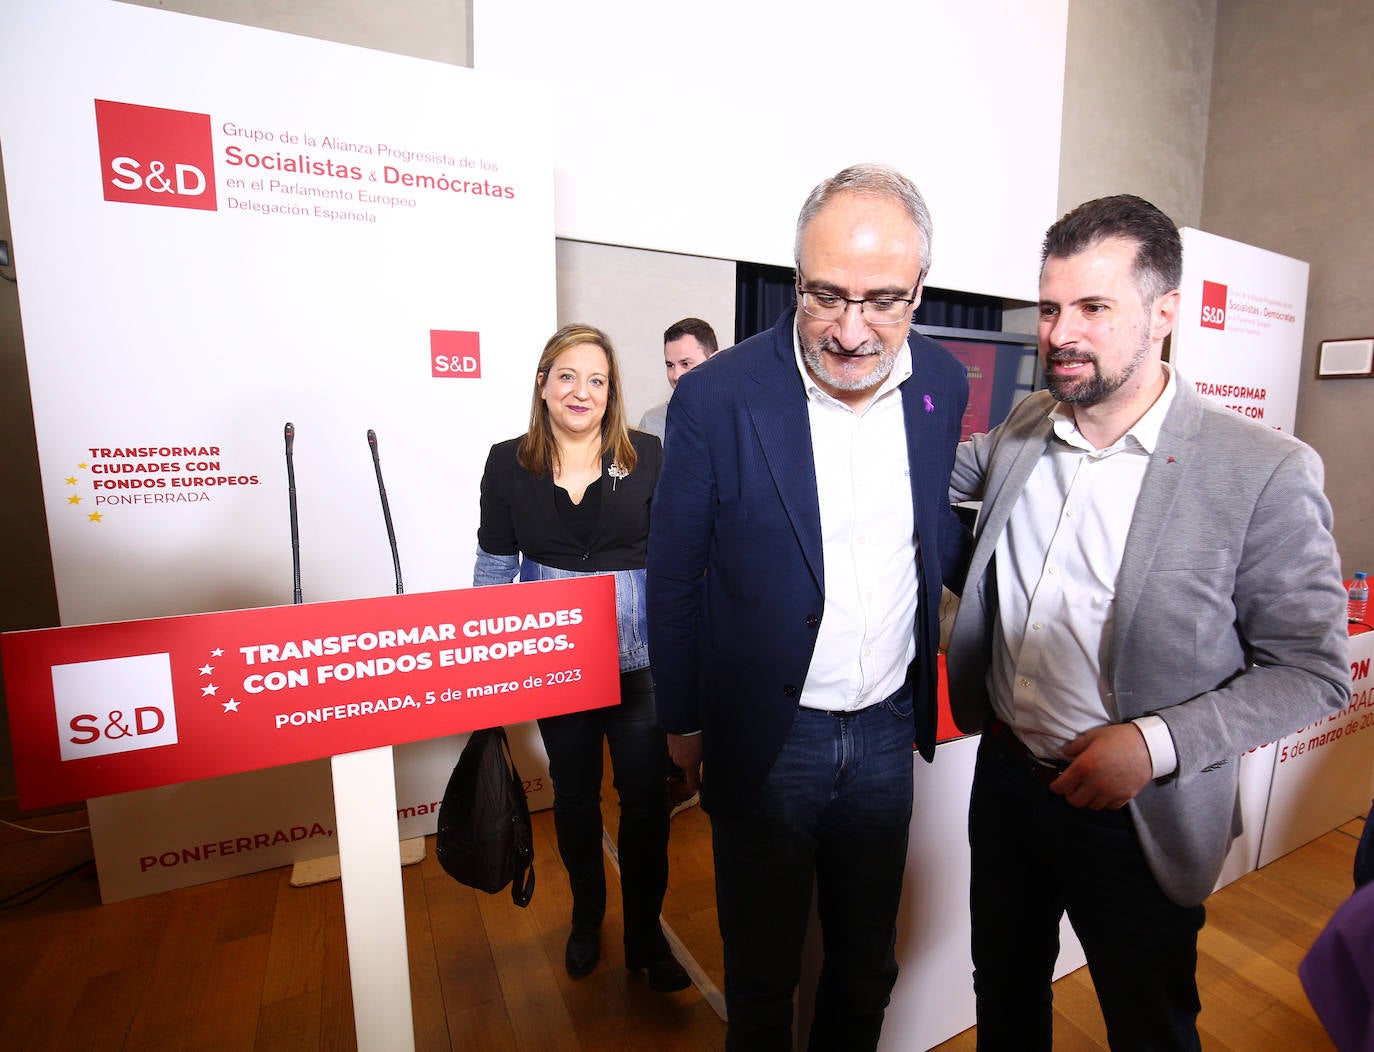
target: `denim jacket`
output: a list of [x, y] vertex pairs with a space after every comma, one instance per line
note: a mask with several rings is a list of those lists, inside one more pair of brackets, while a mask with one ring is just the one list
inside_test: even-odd
[[[619, 670], [623, 673], [644, 668], [649, 665], [645, 596], [645, 569], [614, 570], [619, 652]], [[490, 554], [478, 547], [473, 582], [474, 586], [509, 584], [518, 576], [521, 582], [560, 579], [599, 575], [595, 573], [566, 570], [544, 565], [519, 555], [502, 556]]]

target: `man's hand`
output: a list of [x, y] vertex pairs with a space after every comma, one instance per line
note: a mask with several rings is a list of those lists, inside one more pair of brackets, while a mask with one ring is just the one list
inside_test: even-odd
[[1070, 805], [1096, 810], [1121, 808], [1152, 779], [1153, 767], [1143, 734], [1133, 723], [1100, 726], [1085, 732], [1067, 745], [1065, 751], [1071, 761], [1070, 765], [1050, 786], [1051, 791], [1063, 796]]
[[685, 771], [687, 786], [694, 792], [700, 790], [700, 778], [703, 753], [703, 740], [701, 734], [689, 735], [668, 734], [667, 738], [669, 753], [674, 763]]

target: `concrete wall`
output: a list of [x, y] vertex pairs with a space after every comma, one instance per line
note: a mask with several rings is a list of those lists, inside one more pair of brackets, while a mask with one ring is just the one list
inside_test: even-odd
[[1321, 340], [1374, 336], [1374, 300], [1366, 283], [1374, 273], [1374, 238], [1370, 237], [1374, 201], [1374, 79], [1369, 68], [1374, 49], [1374, 5], [1365, 0], [1321, 0], [1297, 5], [1286, 0], [1220, 0], [1201, 227], [1209, 231], [1311, 263], [1302, 381], [1297, 408], [1296, 433], [1319, 451], [1327, 468], [1326, 488], [1335, 512], [1335, 535], [1347, 578], [1358, 568], [1374, 572], [1374, 461], [1369, 452], [1374, 433], [1374, 379], [1314, 380], [1316, 351]]
[[1153, 202], [1180, 225], [1198, 226], [1200, 216], [1217, 0], [1070, 0], [1059, 187], [1060, 215], [1087, 200], [1119, 193], [1133, 193]]
[[[608, 334], [617, 351], [629, 423], [636, 424], [644, 410], [670, 396], [664, 367], [662, 333], [668, 326], [683, 317], [696, 316], [710, 323], [722, 349], [733, 344], [735, 301], [735, 262], [657, 252], [559, 239], [557, 243], [558, 323], [581, 322], [599, 327]], [[532, 370], [538, 350], [531, 349], [530, 365]], [[788, 239], [791, 232], [782, 231], [779, 238]]]

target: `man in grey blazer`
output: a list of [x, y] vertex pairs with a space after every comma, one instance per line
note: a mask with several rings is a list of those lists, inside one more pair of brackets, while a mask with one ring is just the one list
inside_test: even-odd
[[970, 572], [950, 638], [947, 663], [954, 717], [966, 732], [982, 731], [971, 802], [973, 956], [979, 1049], [1050, 1049], [1052, 977], [1059, 919], [1066, 910], [1085, 951], [1113, 1049], [1197, 1049], [1196, 941], [1209, 895], [1239, 824], [1238, 757], [1347, 704], [1350, 684], [1342, 589], [1320, 459], [1307, 445], [1210, 403], [1160, 358], [1178, 309], [1182, 243], [1172, 221], [1137, 197], [1119, 196], [1083, 204], [1049, 228], [1042, 255], [1038, 341], [1048, 389], [1025, 398], [998, 429], [960, 445], [950, 498], [982, 499]]

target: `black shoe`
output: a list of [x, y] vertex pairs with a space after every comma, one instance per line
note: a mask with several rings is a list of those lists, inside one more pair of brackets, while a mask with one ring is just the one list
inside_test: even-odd
[[567, 942], [565, 954], [565, 966], [569, 975], [574, 978], [582, 978], [588, 975], [595, 969], [600, 957], [600, 928], [582, 928], [574, 927]]
[[669, 951], [649, 963], [627, 957], [626, 966], [628, 971], [635, 974], [646, 969], [649, 988], [657, 992], [673, 992], [685, 989], [691, 985], [691, 979], [681, 965]]

